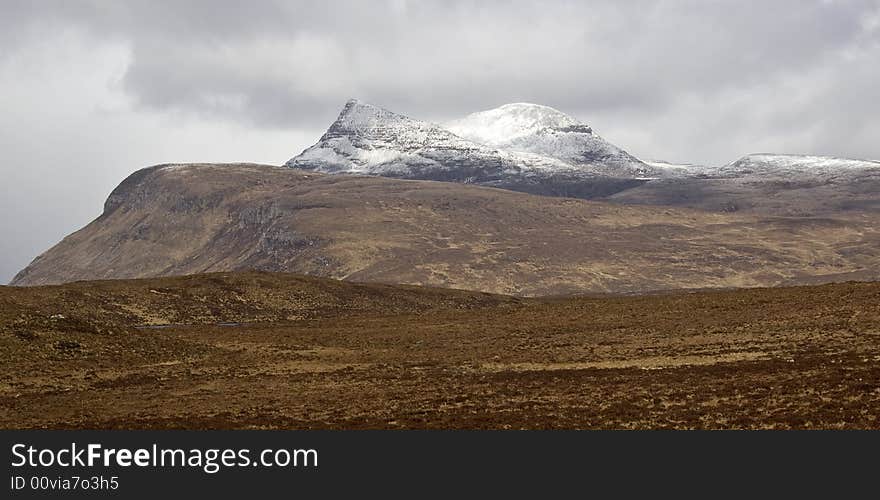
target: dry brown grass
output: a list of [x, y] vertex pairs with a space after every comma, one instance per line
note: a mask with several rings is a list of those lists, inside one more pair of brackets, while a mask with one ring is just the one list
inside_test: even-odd
[[[375, 285], [363, 285], [267, 273], [233, 274], [116, 282], [79, 283], [58, 287], [0, 288], [0, 428], [862, 428], [880, 428], [880, 283], [853, 283], [804, 287], [652, 295], [541, 299], [521, 299], [467, 292]], [[135, 329], [133, 325], [160, 319], [193, 325], [158, 329]], [[217, 326], [220, 321], [243, 322], [238, 326]]]

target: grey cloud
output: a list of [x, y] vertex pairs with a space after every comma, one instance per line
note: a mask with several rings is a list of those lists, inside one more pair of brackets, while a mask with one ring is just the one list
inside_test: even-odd
[[[823, 63], [836, 52], [858, 42], [863, 18], [877, 6], [877, 1], [813, 2], [785, 0], [770, 2], [468, 2], [272, 2], [202, 1], [196, 2], [56, 3], [47, 18], [74, 22], [98, 36], [115, 37], [129, 43], [134, 57], [124, 79], [124, 88], [146, 108], [181, 110], [268, 127], [314, 126], [314, 120], [330, 118], [346, 99], [355, 96], [422, 117], [439, 119], [516, 100], [539, 101], [587, 117], [598, 111], [639, 109], [647, 113], [666, 112], [681, 94], [714, 95], [726, 89], [756, 86], [781, 74], [801, 72]], [[32, 6], [21, 14], [33, 19], [42, 15]]]

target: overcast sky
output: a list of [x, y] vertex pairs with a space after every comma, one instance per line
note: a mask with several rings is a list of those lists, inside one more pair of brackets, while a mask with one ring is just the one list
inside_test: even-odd
[[148, 164], [191, 161], [249, 161], [281, 164], [315, 141], [351, 96], [418, 118], [441, 121], [511, 102], [524, 101], [551, 105], [586, 122], [607, 139], [641, 158], [719, 164], [751, 152], [806, 153], [880, 159], [880, 0], [826, 1], [725, 1], [458, 2], [356, 1], [348, 2], [168, 1], [1, 1], [0, 8], [0, 135], [2, 187], [0, 230], [0, 282], [6, 282], [35, 256], [100, 214], [104, 198], [129, 173]]

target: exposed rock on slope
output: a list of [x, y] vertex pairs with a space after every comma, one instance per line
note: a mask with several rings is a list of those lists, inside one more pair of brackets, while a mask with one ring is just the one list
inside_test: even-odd
[[254, 165], [160, 165], [136, 172], [112, 192], [101, 216], [33, 261], [12, 282], [19, 285], [44, 284], [86, 279], [149, 277], [245, 269], [288, 271], [351, 280], [433, 285], [529, 295], [611, 291], [622, 292], [672, 288], [754, 286], [849, 279], [877, 279], [880, 272], [880, 234], [873, 218], [768, 219], [652, 207], [630, 207], [580, 200], [537, 196], [452, 183], [396, 180], [378, 177], [325, 175], [294, 169]]

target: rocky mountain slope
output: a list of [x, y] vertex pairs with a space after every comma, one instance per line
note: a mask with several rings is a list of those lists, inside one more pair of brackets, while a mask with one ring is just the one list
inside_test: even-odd
[[642, 183], [646, 177], [663, 176], [665, 171], [652, 168], [594, 134], [589, 127], [551, 108], [528, 104], [516, 104], [473, 115], [444, 127], [404, 116], [357, 100], [349, 100], [335, 121], [317, 143], [286, 163], [288, 167], [326, 173], [355, 173], [409, 179], [449, 181], [490, 186], [532, 193], [589, 198], [607, 195]]
[[659, 207], [629, 206], [526, 194], [456, 183], [400, 180], [374, 176], [328, 175], [296, 169], [245, 164], [160, 165], [138, 171], [121, 183], [108, 198], [102, 216], [37, 258], [12, 281], [16, 285], [34, 285], [89, 279], [149, 277], [247, 269], [294, 272], [349, 280], [430, 285], [526, 295], [542, 295], [585, 292], [634, 292], [659, 289], [753, 286], [880, 278], [880, 227], [872, 217], [771, 218], [744, 214], [721, 214]]

